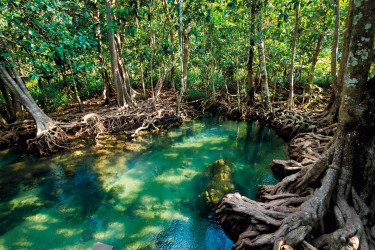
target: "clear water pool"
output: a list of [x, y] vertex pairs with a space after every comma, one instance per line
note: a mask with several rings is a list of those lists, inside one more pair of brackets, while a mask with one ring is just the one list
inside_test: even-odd
[[258, 184], [271, 184], [277, 181], [267, 167], [273, 159], [286, 159], [286, 142], [276, 136], [275, 131], [250, 123], [230, 121], [217, 117], [193, 121], [164, 133], [144, 135], [127, 142], [120, 136], [102, 136], [101, 141], [103, 148], [89, 147], [74, 151], [66, 152], [42, 159], [23, 155], [14, 150], [0, 151], [0, 249], [91, 249], [97, 241], [115, 246], [115, 249], [230, 249], [233, 243], [227, 238], [218, 224], [212, 218], [199, 216], [200, 208], [197, 204], [197, 195], [202, 192], [202, 174], [208, 165], [219, 159], [229, 160], [235, 164], [234, 183], [235, 190], [254, 199]]

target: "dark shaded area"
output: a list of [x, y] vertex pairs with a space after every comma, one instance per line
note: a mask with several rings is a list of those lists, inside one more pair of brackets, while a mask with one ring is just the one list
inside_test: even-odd
[[[42, 168], [35, 168], [28, 166], [16, 167], [11, 164], [2, 169], [2, 173], [9, 171], [0, 180], [2, 191], [1, 193], [3, 198], [0, 207], [0, 236], [23, 222], [26, 217], [34, 215], [40, 212], [43, 207], [50, 208], [55, 205], [59, 204], [58, 210], [66, 221], [78, 220], [83, 222], [91, 216], [103, 202], [111, 201], [114, 198], [112, 193], [106, 194], [97, 175], [91, 168], [92, 162], [88, 161], [84, 158], [80, 158], [75, 165], [73, 172], [67, 169], [63, 163], [60, 163], [55, 166], [48, 164], [42, 164]], [[38, 187], [42, 190], [38, 193], [38, 199], [32, 203], [22, 202], [15, 207], [9, 201], [17, 195], [22, 185], [23, 192]], [[20, 158], [15, 157], [14, 160], [20, 160]], [[83, 234], [83, 239], [88, 238]]]

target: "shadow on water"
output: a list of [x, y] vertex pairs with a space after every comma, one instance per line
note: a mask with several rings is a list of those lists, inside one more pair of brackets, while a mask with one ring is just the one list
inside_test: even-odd
[[[52, 161], [46, 160], [32, 166], [28, 164], [11, 164], [2, 170], [2, 176], [1, 180], [2, 194], [7, 196], [6, 199], [2, 199], [0, 210], [0, 235], [2, 235], [23, 222], [29, 217], [40, 213], [42, 209], [49, 209], [57, 204], [59, 215], [66, 222], [74, 221], [76, 223], [83, 223], [87, 220], [92, 220], [91, 217], [98, 207], [104, 202], [104, 198], [111, 199], [111, 194], [105, 191], [101, 182], [98, 178], [97, 173], [91, 168], [93, 159], [88, 160], [84, 158], [76, 158], [72, 160], [74, 168], [67, 168], [66, 164], [71, 164], [69, 160], [56, 163]], [[83, 233], [81, 237], [88, 239], [87, 234]], [[33, 159], [29, 156], [27, 160]], [[33, 193], [28, 194], [29, 190]]]
[[272, 183], [276, 180], [265, 167], [274, 158], [284, 158], [283, 142], [267, 129], [251, 124], [226, 121], [222, 118], [216, 117], [188, 123], [180, 128], [171, 130], [163, 134], [151, 134], [135, 138], [130, 142], [123, 141], [121, 137], [106, 137], [101, 149], [88, 149], [60, 154], [44, 160], [16, 156], [14, 152], [2, 153], [7, 156], [0, 159], [0, 185], [4, 188], [1, 194], [0, 213], [0, 244], [7, 249], [21, 248], [36, 249], [60, 249], [74, 247], [81, 249], [90, 249], [95, 242], [100, 241], [113, 245], [117, 249], [160, 249], [190, 248], [199, 249], [229, 249], [232, 243], [212, 218], [200, 217], [197, 195], [203, 191], [209, 181], [209, 177], [202, 175], [208, 165], [219, 159], [225, 159], [234, 163], [236, 170], [234, 174], [234, 190], [250, 196], [255, 194], [253, 185], [260, 183]]

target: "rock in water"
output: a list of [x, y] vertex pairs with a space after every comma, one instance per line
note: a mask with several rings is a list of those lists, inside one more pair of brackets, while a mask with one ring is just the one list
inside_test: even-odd
[[208, 183], [204, 190], [198, 196], [198, 207], [200, 211], [200, 215], [204, 217], [208, 215], [211, 209], [215, 207], [220, 200], [228, 193], [234, 190], [233, 177], [234, 169], [234, 164], [228, 161], [221, 159], [209, 165], [205, 170], [204, 174], [208, 179]]
[[99, 242], [98, 241], [92, 249], [93, 250], [114, 250], [114, 247], [109, 245], [104, 244]]

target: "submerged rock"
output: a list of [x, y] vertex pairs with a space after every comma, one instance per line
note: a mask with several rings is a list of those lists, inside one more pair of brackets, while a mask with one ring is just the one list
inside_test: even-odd
[[234, 190], [234, 181], [233, 177], [234, 171], [234, 164], [228, 161], [221, 159], [209, 165], [206, 169], [203, 174], [208, 179], [207, 184], [203, 191], [198, 195], [198, 207], [200, 211], [200, 216], [207, 216], [211, 209], [215, 207], [220, 200], [228, 193]]

